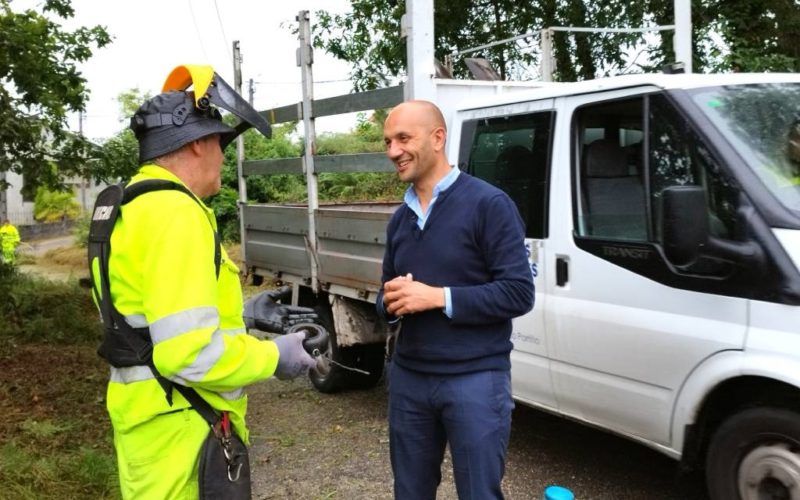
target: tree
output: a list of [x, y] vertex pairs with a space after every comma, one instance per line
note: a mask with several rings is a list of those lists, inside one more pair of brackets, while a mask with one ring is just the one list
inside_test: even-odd
[[[441, 61], [450, 53], [553, 26], [626, 27], [673, 24], [674, 0], [647, 0], [640, 2], [629, 0], [544, 0], [537, 2], [519, 2], [515, 0], [434, 0], [435, 56]], [[784, 70], [797, 71], [800, 66], [800, 13], [795, 0], [734, 0], [723, 2], [711, 0], [693, 0], [693, 40], [696, 70], [749, 71]], [[400, 37], [400, 19], [405, 9], [404, 0], [351, 0], [352, 12], [345, 14], [316, 13], [317, 22], [314, 27], [316, 46], [351, 64], [355, 90], [367, 90], [385, 85], [405, 72], [405, 42]], [[651, 37], [651, 45], [643, 47], [643, 37], [638, 34], [593, 34], [556, 32], [553, 37], [554, 55], [557, 65], [556, 79], [564, 81], [580, 80], [635, 69], [653, 70], [674, 59], [671, 30]], [[471, 55], [488, 59], [504, 79], [535, 76], [539, 60], [538, 35], [518, 42], [496, 46]], [[648, 55], [641, 60], [627, 61], [634, 47]], [[456, 59], [454, 69], [457, 77], [466, 77], [466, 67]]]
[[[121, 131], [103, 143], [101, 147], [95, 152], [93, 160], [90, 165], [90, 172], [92, 177], [99, 181], [110, 183], [120, 180], [128, 180], [135, 174], [139, 167], [138, 158], [138, 143], [132, 131], [126, 125]], [[120, 122], [127, 125], [127, 120], [133, 115], [143, 102], [152, 97], [149, 93], [140, 91], [137, 87], [118, 94], [117, 99], [120, 112]]]
[[0, 102], [0, 172], [14, 171], [26, 177], [26, 189], [34, 190], [41, 185], [57, 188], [62, 187], [62, 179], [67, 176], [86, 174], [86, 158], [92, 154], [92, 145], [82, 137], [69, 132], [67, 124], [67, 113], [84, 110], [87, 99], [86, 81], [75, 65], [90, 59], [94, 47], [101, 48], [111, 41], [109, 34], [99, 26], [68, 31], [46, 14], [65, 20], [75, 15], [69, 0], [43, 0], [42, 15], [32, 10], [12, 12], [9, 0], [0, 0]]

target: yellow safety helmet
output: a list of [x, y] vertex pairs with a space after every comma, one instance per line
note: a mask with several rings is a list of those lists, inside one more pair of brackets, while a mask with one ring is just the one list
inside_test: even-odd
[[177, 91], [185, 91], [191, 86], [193, 87], [195, 104], [198, 109], [205, 110], [211, 105], [224, 109], [234, 114], [240, 121], [234, 127], [236, 133], [234, 137], [252, 126], [267, 137], [271, 137], [271, 128], [268, 122], [216, 73], [210, 65], [187, 65], [178, 66], [172, 70], [165, 81], [162, 92]]

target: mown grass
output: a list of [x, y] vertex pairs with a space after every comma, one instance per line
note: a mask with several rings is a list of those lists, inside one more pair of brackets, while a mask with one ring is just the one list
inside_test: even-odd
[[95, 352], [101, 333], [97, 312], [87, 290], [79, 287], [76, 280], [54, 281], [27, 275], [7, 266], [0, 266], [0, 367], [0, 412], [4, 417], [0, 422], [0, 499], [119, 498], [116, 464], [111, 439], [111, 428], [105, 409], [104, 399], [108, 368]]

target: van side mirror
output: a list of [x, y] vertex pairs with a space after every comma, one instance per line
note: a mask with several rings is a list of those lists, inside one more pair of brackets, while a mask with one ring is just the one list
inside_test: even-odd
[[697, 186], [669, 186], [662, 191], [663, 223], [663, 240], [664, 252], [671, 263], [677, 266], [685, 266], [694, 262], [700, 254], [700, 249], [708, 242], [709, 232], [709, 227], [704, 188]]
[[[757, 272], [766, 266], [766, 258], [760, 245], [755, 241], [737, 241], [715, 237], [710, 234], [709, 218], [704, 188], [700, 186], [669, 186], [662, 191], [663, 213], [662, 212], [663, 244], [666, 257], [674, 265], [680, 267], [691, 265], [702, 255], [721, 259], [747, 267]], [[738, 216], [741, 224], [748, 224], [747, 210], [739, 209]]]

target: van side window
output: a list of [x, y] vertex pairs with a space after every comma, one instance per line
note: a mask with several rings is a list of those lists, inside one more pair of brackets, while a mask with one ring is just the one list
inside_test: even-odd
[[[706, 194], [708, 220], [711, 236], [734, 241], [741, 236], [737, 226], [738, 189], [723, 174], [719, 164], [701, 138], [687, 121], [663, 94], [656, 93], [584, 106], [576, 111], [577, 137], [575, 170], [578, 174], [578, 236], [622, 244], [663, 245], [663, 191], [671, 186], [702, 186]], [[724, 277], [734, 271], [731, 263], [701, 255], [696, 261], [677, 271], [687, 275]]]
[[541, 239], [547, 236], [547, 204], [548, 192], [547, 181], [551, 152], [552, 127], [554, 112], [549, 111], [529, 114], [478, 120], [464, 124], [464, 129], [475, 127], [466, 167], [467, 172], [492, 184], [505, 191], [516, 204], [526, 227], [526, 237]]
[[643, 99], [637, 98], [616, 101], [582, 108], [578, 113], [578, 167], [580, 179], [580, 198], [579, 235], [607, 239], [637, 241], [647, 240], [648, 235], [645, 187], [642, 158], [643, 126]]

